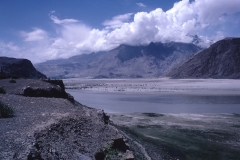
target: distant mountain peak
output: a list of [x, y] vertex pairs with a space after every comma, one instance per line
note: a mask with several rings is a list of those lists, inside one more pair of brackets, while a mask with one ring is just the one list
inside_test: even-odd
[[212, 43], [213, 45], [213, 40], [208, 39], [203, 37], [201, 37], [197, 35], [195, 35], [187, 34], [186, 36], [190, 37], [192, 39], [191, 42], [191, 43], [200, 47], [205, 48], [209, 47]]
[[200, 38], [199, 37], [198, 35], [194, 35], [192, 41], [192, 43], [196, 45], [202, 42], [204, 41]]

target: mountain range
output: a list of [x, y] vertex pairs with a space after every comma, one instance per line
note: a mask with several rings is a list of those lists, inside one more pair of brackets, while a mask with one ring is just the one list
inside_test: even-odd
[[71, 78], [75, 77], [86, 78], [150, 78], [159, 77], [165, 74], [169, 71], [176, 65], [187, 59], [195, 53], [202, 49], [196, 45], [192, 44], [173, 42], [166, 43], [156, 42], [157, 43], [152, 42], [148, 45], [144, 46], [132, 46], [123, 44], [112, 50], [88, 54], [84, 54], [76, 56], [71, 57], [67, 59], [63, 59], [51, 60], [41, 63], [35, 65], [36, 68], [47, 76], [51, 78]]

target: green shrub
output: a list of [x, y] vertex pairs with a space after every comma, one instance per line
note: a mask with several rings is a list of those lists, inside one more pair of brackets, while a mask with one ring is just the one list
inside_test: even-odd
[[0, 94], [6, 94], [6, 90], [5, 92], [4, 88], [0, 87]]
[[16, 83], [16, 80], [12, 79], [8, 82], [11, 83]]
[[8, 107], [10, 106], [3, 104], [5, 103], [0, 102], [0, 118], [5, 118], [12, 117], [14, 113], [14, 108], [12, 107]]
[[95, 158], [98, 159], [110, 160], [114, 160], [123, 159], [123, 153], [117, 149], [114, 148], [114, 142], [112, 141], [108, 143], [107, 144], [104, 148], [102, 148], [100, 152], [96, 153], [99, 155], [95, 155]]

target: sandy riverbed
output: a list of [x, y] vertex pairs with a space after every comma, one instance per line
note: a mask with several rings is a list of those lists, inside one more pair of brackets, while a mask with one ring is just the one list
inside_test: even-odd
[[240, 95], [240, 80], [220, 79], [171, 79], [167, 78], [149, 79], [83, 79], [74, 78], [70, 79], [65, 79], [64, 82], [67, 89], [79, 89], [83, 91], [100, 92], [109, 92], [140, 93], [149, 93], [170, 94], [185, 94], [208, 95]]

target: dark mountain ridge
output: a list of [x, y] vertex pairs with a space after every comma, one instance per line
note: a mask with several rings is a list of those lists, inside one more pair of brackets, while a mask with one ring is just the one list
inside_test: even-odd
[[42, 78], [46, 78], [46, 76], [35, 69], [35, 68], [31, 62], [32, 61], [30, 61], [26, 59], [20, 59], [5, 57], [0, 57], [0, 71], [1, 75], [12, 76], [14, 76], [20, 78], [28, 78], [35, 79]]
[[179, 43], [175, 42], [165, 43], [157, 42], [155, 43], [153, 42], [146, 46], [132, 46], [123, 44], [114, 49], [107, 51], [88, 54], [84, 54], [68, 58], [69, 59], [53, 60], [49, 61], [35, 65], [37, 69], [44, 73], [49, 77], [54, 78], [70, 78], [74, 77], [89, 78], [144, 78], [158, 77], [169, 71], [172, 67], [181, 62], [187, 58], [201, 49], [201, 48], [193, 44]]
[[208, 48], [204, 50], [193, 56], [182, 64], [173, 69], [167, 74], [166, 75], [173, 78], [224, 78], [239, 79], [240, 77], [240, 38], [226, 38], [224, 39], [219, 41], [213, 44]]

